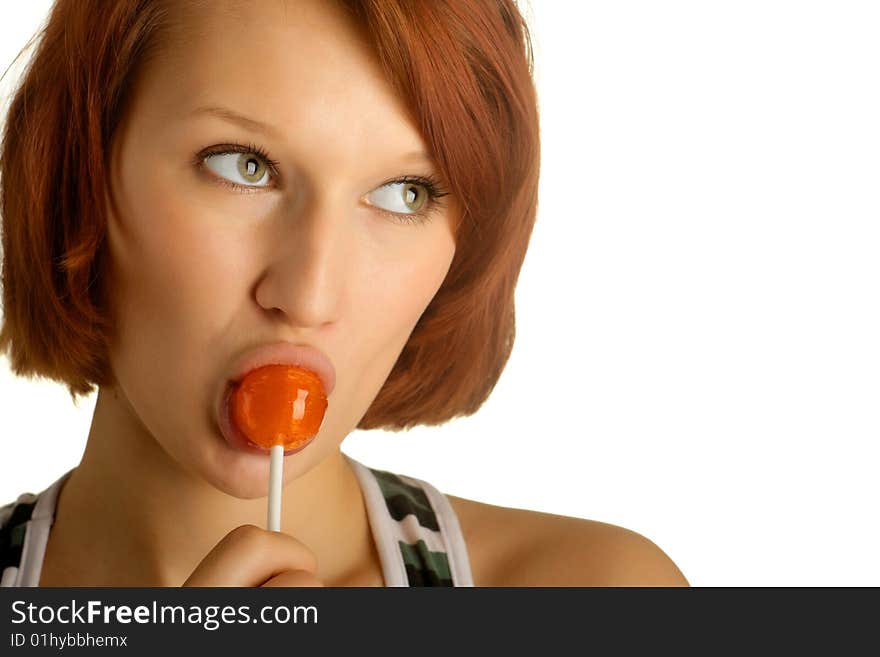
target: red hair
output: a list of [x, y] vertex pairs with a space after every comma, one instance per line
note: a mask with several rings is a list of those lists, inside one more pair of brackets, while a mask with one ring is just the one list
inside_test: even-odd
[[[475, 412], [489, 396], [510, 356], [515, 334], [514, 291], [536, 217], [540, 151], [537, 95], [533, 80], [533, 54], [528, 27], [513, 0], [437, 0], [413, 2], [390, 0], [338, 0], [364, 31], [391, 84], [403, 100], [462, 211], [455, 228], [456, 251], [447, 276], [413, 330], [386, 382], [359, 423], [358, 428], [404, 429], [417, 424], [434, 425]], [[169, 0], [56, 0], [35, 52], [11, 100], [0, 148], [0, 214], [3, 224], [2, 299], [4, 314], [0, 337], [0, 353], [8, 352], [14, 374], [46, 376], [65, 384], [74, 400], [114, 381], [106, 351], [112, 325], [103, 296], [107, 188], [111, 145], [139, 72], [173, 35], [180, 18]]]

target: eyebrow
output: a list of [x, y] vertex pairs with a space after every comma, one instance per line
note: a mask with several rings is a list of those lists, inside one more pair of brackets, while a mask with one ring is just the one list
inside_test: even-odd
[[[271, 125], [252, 118], [226, 107], [215, 105], [204, 105], [196, 108], [190, 113], [190, 117], [205, 114], [212, 115], [250, 130], [261, 133], [277, 140], [281, 140], [281, 134], [279, 130]], [[408, 153], [402, 157], [406, 160], [433, 164], [433, 161], [425, 151], [421, 150]]]

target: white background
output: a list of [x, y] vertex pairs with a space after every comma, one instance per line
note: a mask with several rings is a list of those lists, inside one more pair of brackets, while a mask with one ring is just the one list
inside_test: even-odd
[[[534, 0], [525, 9], [534, 31], [542, 122], [543, 151], [539, 217], [517, 291], [517, 341], [509, 363], [489, 401], [475, 416], [405, 433], [354, 432], [343, 449], [364, 463], [428, 480], [444, 492], [498, 504], [599, 520], [635, 529], [663, 547], [694, 585], [880, 585], [877, 472], [880, 429], [880, 257], [880, 85], [880, 6], [873, 2], [754, 1], [578, 2]], [[0, 500], [10, 501], [22, 491], [38, 492], [80, 459], [95, 399], [75, 408], [61, 385], [14, 378], [0, 356]], [[0, 3], [0, 66], [10, 63], [49, 10], [49, 0]]]

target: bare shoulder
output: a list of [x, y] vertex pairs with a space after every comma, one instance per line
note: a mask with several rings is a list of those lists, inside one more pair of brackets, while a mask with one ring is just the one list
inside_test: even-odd
[[690, 586], [684, 575], [666, 553], [649, 539], [634, 531], [618, 526], [597, 521], [528, 510], [497, 506], [454, 496], [446, 495], [458, 517], [468, 551], [475, 586]]

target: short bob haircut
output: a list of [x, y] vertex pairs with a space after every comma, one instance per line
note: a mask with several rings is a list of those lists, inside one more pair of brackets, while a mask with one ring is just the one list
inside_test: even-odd
[[[439, 425], [457, 416], [473, 414], [489, 396], [509, 359], [515, 336], [514, 291], [536, 218], [540, 152], [538, 99], [533, 79], [533, 51], [527, 23], [513, 0], [336, 0], [356, 18], [391, 84], [403, 100], [450, 189], [460, 201], [462, 211], [455, 228], [456, 252], [444, 282], [418, 321], [388, 378], [356, 428], [400, 430], [416, 425]], [[0, 338], [0, 353], [8, 353], [12, 371], [19, 376], [44, 376], [65, 384], [74, 400], [114, 381], [105, 349], [114, 326], [103, 297], [108, 159], [115, 131], [124, 115], [139, 71], [183, 23], [175, 0], [56, 0], [44, 26], [24, 48], [40, 37], [36, 50], [11, 98], [0, 147], [0, 213], [3, 230], [2, 300], [4, 315]]]

